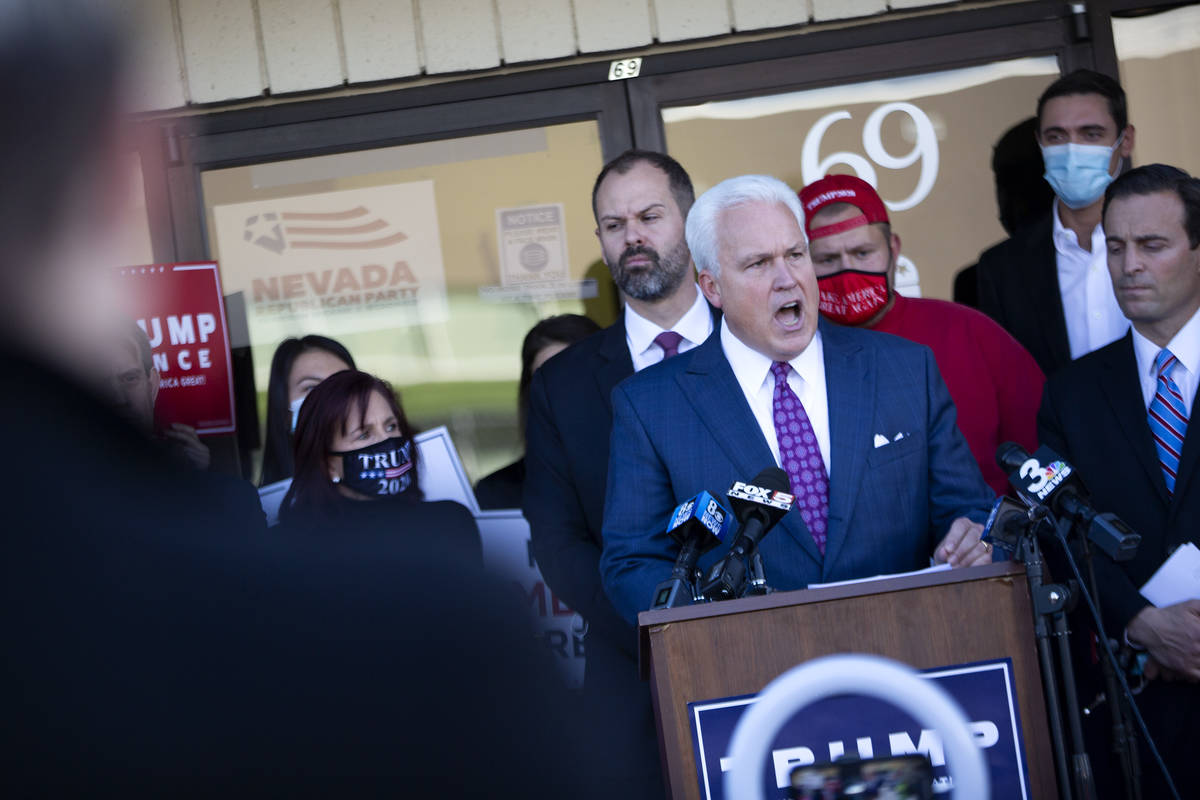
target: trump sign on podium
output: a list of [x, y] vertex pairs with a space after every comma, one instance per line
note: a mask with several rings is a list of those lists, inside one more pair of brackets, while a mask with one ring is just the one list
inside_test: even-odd
[[149, 339], [154, 367], [159, 374], [160, 385], [155, 407], [156, 425], [160, 427], [179, 422], [192, 426], [201, 435], [233, 432], [236, 426], [231, 362], [223, 298], [217, 263], [158, 264], [119, 268], [115, 277], [125, 297], [127, 311]]
[[[925, 728], [899, 707], [871, 697], [847, 694], [824, 698], [809, 705], [784, 725], [775, 740], [770, 760], [763, 767], [764, 797], [784, 799], [792, 768], [855, 756], [865, 759], [920, 754], [928, 756], [934, 769], [934, 792], [947, 797], [953, 783], [939, 732]], [[1023, 752], [1023, 737], [1010, 659], [1003, 659], [924, 670], [923, 677], [936, 683], [959, 703], [966, 715], [973, 740], [983, 753], [994, 800], [1028, 800], [1030, 794], [1028, 771]], [[729, 747], [737, 721], [756, 699], [755, 695], [712, 699], [688, 704], [701, 797], [707, 800], [724, 798], [723, 774], [728, 767]]]

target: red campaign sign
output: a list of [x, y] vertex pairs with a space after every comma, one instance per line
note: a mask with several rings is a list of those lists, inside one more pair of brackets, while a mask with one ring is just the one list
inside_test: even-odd
[[160, 264], [119, 268], [118, 279], [132, 301], [129, 307], [136, 323], [147, 333], [160, 379], [160, 387], [155, 406], [156, 425], [160, 428], [176, 422], [192, 425], [200, 435], [228, 433], [236, 430], [231, 359], [223, 298], [217, 263]]

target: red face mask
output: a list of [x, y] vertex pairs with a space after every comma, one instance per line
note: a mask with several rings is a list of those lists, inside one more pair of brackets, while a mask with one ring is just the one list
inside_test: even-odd
[[818, 278], [820, 312], [833, 321], [844, 325], [857, 326], [869, 320], [887, 304], [890, 296], [886, 274], [851, 270], [842, 270], [830, 275]]

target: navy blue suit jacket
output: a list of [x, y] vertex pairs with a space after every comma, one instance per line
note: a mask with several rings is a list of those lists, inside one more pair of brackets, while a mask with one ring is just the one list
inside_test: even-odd
[[[830, 514], [826, 554], [822, 558], [797, 509], [789, 512], [761, 543], [769, 585], [782, 591], [812, 584], [923, 568], [953, 519], [963, 515], [982, 522], [994, 498], [957, 427], [955, 410], [930, 349], [889, 335], [834, 325], [821, 319], [831, 438]], [[669, 575], [679, 548], [664, 531], [670, 513], [678, 503], [702, 490], [723, 494], [735, 480], [749, 480], [775, 461], [723, 351], [718, 330], [701, 347], [643, 371], [618, 386], [613, 394], [614, 413], [601, 568], [610, 599], [628, 621], [650, 606], [655, 585]], [[700, 559], [702, 569], [715, 562], [728, 548], [722, 545]], [[888, 445], [874, 447], [876, 434], [887, 437]]]

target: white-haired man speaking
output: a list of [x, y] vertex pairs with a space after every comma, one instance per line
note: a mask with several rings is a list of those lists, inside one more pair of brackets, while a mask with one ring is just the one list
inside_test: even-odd
[[[980, 542], [981, 524], [994, 498], [955, 423], [955, 409], [929, 349], [875, 332], [840, 327], [819, 319], [817, 284], [804, 232], [802, 211], [796, 193], [776, 178], [750, 175], [725, 180], [698, 198], [687, 217], [686, 236], [706, 298], [724, 313], [720, 329], [694, 350], [633, 376], [613, 390], [614, 418], [601, 566], [606, 589], [617, 610], [630, 621], [652, 604], [655, 585], [669, 576], [679, 548], [663, 530], [673, 506], [702, 490], [720, 494], [736, 480], [750, 481], [766, 467], [779, 466], [787, 473], [796, 504], [760, 544], [769, 584], [778, 589], [922, 568], [932, 559], [959, 567], [992, 561], [991, 546]], [[726, 553], [718, 547], [699, 561], [704, 569]]]

